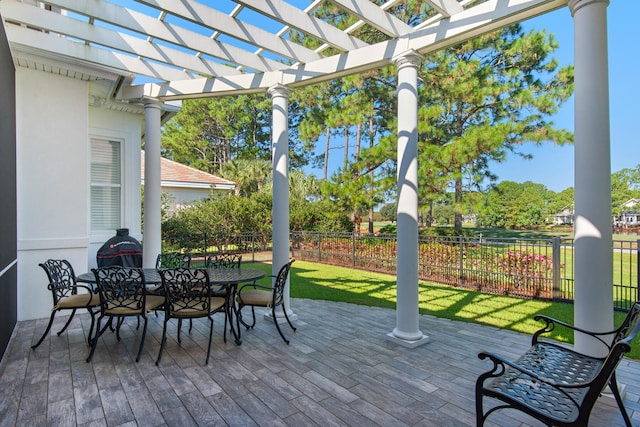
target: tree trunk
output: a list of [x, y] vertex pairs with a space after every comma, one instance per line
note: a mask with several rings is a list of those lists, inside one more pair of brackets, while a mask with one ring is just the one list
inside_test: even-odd
[[347, 126], [345, 126], [344, 139], [345, 139], [344, 154], [344, 170], [346, 171], [348, 164], [349, 143], [349, 130]]
[[[369, 233], [374, 234], [374, 206], [372, 205], [369, 209], [369, 224], [368, 229]], [[369, 116], [369, 128], [370, 144], [370, 148], [373, 148], [374, 143], [373, 120], [373, 116]], [[371, 167], [369, 172], [370, 182], [370, 197], [373, 198], [374, 190], [374, 175], [373, 170]]]
[[[358, 162], [361, 147], [362, 131], [362, 127], [361, 123], [357, 123], [356, 126], [354, 162]], [[356, 219], [358, 226], [358, 235], [360, 232], [360, 227], [362, 220], [362, 215], [359, 213], [362, 212], [362, 206], [357, 206]], [[359, 172], [354, 170], [354, 180], [359, 177]], [[369, 228], [371, 228], [371, 224], [369, 224]]]
[[355, 148], [355, 152], [354, 156], [356, 163], [359, 159], [360, 149], [361, 145], [362, 131], [362, 127], [360, 123], [359, 122], [356, 126], [356, 135]]
[[455, 194], [454, 205], [455, 209], [454, 220], [454, 228], [458, 229], [462, 229], [462, 213], [460, 212], [461, 208], [462, 194], [462, 179], [458, 177], [455, 181]]
[[326, 182], [327, 179], [328, 169], [329, 154], [330, 144], [330, 128], [327, 128], [325, 132], [326, 139], [325, 148], [324, 159], [323, 174], [323, 178]]

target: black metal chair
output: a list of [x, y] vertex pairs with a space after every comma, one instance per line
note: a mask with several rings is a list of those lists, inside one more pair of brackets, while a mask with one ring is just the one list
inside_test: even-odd
[[[99, 338], [116, 318], [116, 332], [118, 341], [120, 341], [120, 327], [125, 317], [143, 318], [144, 322], [142, 334], [136, 359], [138, 363], [143, 348], [147, 326], [147, 313], [164, 304], [165, 297], [158, 295], [147, 295], [144, 273], [141, 268], [131, 268], [115, 266], [93, 269], [100, 298], [100, 317], [98, 318], [95, 335], [92, 339], [92, 347], [86, 361], [90, 362], [95, 351]], [[108, 321], [101, 329], [102, 320]]]
[[[631, 343], [640, 332], [640, 302], [636, 302], [620, 326], [612, 331], [592, 332], [543, 315], [537, 315], [534, 319], [544, 321], [546, 325], [534, 333], [531, 347], [517, 360], [511, 361], [499, 355], [483, 352], [478, 354], [479, 359], [490, 359], [494, 367], [477, 377], [475, 390], [477, 427], [481, 427], [492, 413], [507, 408], [523, 412], [550, 426], [578, 427], [587, 426], [593, 407], [607, 385], [614, 396], [627, 427], [632, 427], [631, 421], [619, 393], [615, 370], [627, 352], [631, 351]], [[601, 343], [608, 351], [607, 356], [597, 357], [580, 353], [573, 348], [543, 337], [557, 328], [572, 332], [580, 332]], [[485, 397], [496, 399], [499, 403], [484, 410]]]
[[[244, 285], [239, 289], [236, 298], [237, 306], [237, 325], [239, 330], [240, 322], [248, 329], [253, 328], [256, 322], [254, 307], [262, 307], [271, 308], [272, 312], [273, 320], [280, 335], [285, 342], [289, 345], [289, 341], [284, 335], [278, 323], [276, 313], [276, 307], [281, 306], [285, 317], [290, 327], [295, 331], [296, 329], [291, 322], [288, 316], [284, 302], [283, 292], [289, 275], [291, 264], [296, 260], [292, 259], [283, 266], [275, 277], [275, 281], [272, 288], [258, 285], [256, 283]], [[253, 320], [251, 325], [243, 321], [242, 316], [242, 310], [246, 305], [251, 307]]]
[[181, 340], [180, 335], [182, 319], [209, 318], [210, 327], [207, 354], [205, 364], [208, 364], [213, 330], [213, 320], [211, 315], [217, 311], [225, 309], [225, 298], [213, 296], [210, 290], [209, 276], [206, 269], [197, 269], [177, 268], [175, 269], [161, 269], [160, 273], [166, 300], [164, 305], [165, 309], [165, 314], [161, 344], [156, 364], [159, 364], [166, 341], [167, 325], [169, 320], [173, 318], [178, 319], [177, 336], [179, 344]]
[[217, 254], [209, 255], [206, 259], [206, 268], [240, 268], [242, 259], [242, 254], [222, 253]]
[[[47, 275], [49, 283], [47, 287], [51, 292], [53, 300], [53, 306], [49, 321], [45, 331], [37, 343], [30, 347], [35, 350], [43, 341], [48, 334], [52, 326], [56, 313], [62, 310], [71, 310], [69, 318], [61, 330], [56, 335], [62, 334], [67, 328], [71, 322], [75, 314], [77, 309], [86, 309], [89, 313], [91, 317], [91, 324], [89, 332], [88, 342], [90, 343], [95, 321], [95, 317], [100, 301], [98, 295], [93, 293], [91, 288], [87, 286], [77, 284], [74, 271], [70, 263], [66, 260], [50, 259], [38, 265], [44, 270]], [[83, 289], [87, 292], [78, 293], [78, 289]]]
[[176, 252], [170, 252], [168, 253], [162, 253], [158, 255], [156, 262], [156, 269], [169, 269], [182, 267], [186, 268], [190, 268], [192, 258], [192, 254], [187, 254]]
[[[242, 254], [234, 254], [225, 252], [207, 256], [205, 263], [206, 269], [212, 269], [216, 268], [221, 269], [231, 269], [235, 268], [240, 269], [242, 258]], [[225, 298], [225, 305], [226, 309], [225, 313], [224, 334], [223, 339], [226, 344], [226, 336], [227, 326], [228, 322], [232, 326], [231, 320], [232, 322], [231, 310], [235, 310], [234, 296], [236, 292], [229, 292], [230, 288], [234, 290], [236, 289], [237, 285], [223, 286], [210, 285], [213, 295]]]
[[[158, 270], [163, 268], [165, 269], [180, 268], [190, 268], [192, 259], [192, 255], [178, 252], [168, 252], [166, 253], [161, 253], [157, 256], [156, 263], [156, 269]], [[151, 290], [151, 294], [157, 295], [162, 294], [162, 287], [161, 285], [156, 289], [152, 291]], [[165, 309], [162, 307], [158, 307], [155, 312], [157, 318], [157, 311]]]

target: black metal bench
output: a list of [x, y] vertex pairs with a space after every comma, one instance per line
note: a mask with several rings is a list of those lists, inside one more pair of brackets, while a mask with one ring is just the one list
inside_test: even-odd
[[[640, 302], [636, 302], [621, 325], [613, 331], [598, 333], [587, 331], [549, 317], [539, 315], [534, 318], [546, 322], [545, 327], [535, 332], [532, 338], [532, 345], [517, 361], [509, 361], [500, 356], [485, 352], [477, 354], [480, 359], [490, 359], [493, 363], [493, 368], [477, 377], [475, 393], [477, 426], [482, 426], [489, 415], [500, 409], [511, 408], [524, 412], [550, 426], [587, 426], [592, 407], [608, 384], [628, 427], [632, 425], [619, 392], [615, 369], [624, 356], [631, 348], [631, 342], [640, 330]], [[588, 356], [555, 342], [541, 339], [541, 335], [552, 332], [557, 325], [587, 334], [596, 339], [608, 348], [608, 356], [600, 358]], [[483, 401], [485, 397], [497, 399], [502, 402], [484, 412]], [[612, 337], [610, 342], [605, 341]]]

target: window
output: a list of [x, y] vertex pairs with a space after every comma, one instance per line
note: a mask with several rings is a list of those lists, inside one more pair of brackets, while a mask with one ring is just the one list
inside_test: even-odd
[[91, 209], [91, 232], [111, 231], [120, 228], [121, 222], [121, 162], [120, 141], [92, 138], [91, 143], [90, 197]]

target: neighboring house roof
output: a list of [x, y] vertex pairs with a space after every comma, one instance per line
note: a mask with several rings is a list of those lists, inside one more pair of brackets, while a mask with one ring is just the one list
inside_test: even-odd
[[[161, 187], [203, 188], [210, 188], [222, 190], [233, 190], [235, 186], [234, 182], [182, 164], [165, 158], [161, 158]], [[142, 181], [144, 185], [145, 156], [143, 152], [141, 158], [141, 165]]]
[[633, 207], [640, 203], [640, 199], [636, 198], [632, 198], [622, 204], [621, 203], [621, 207]]
[[566, 209], [562, 211], [554, 214], [551, 215], [553, 216], [563, 216], [574, 215], [574, 210], [572, 209]]

